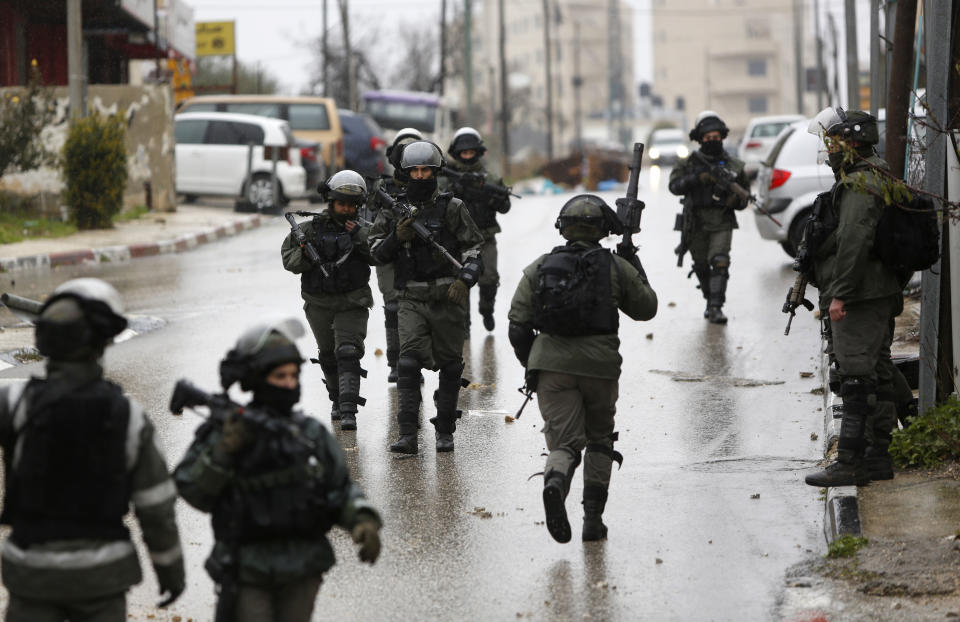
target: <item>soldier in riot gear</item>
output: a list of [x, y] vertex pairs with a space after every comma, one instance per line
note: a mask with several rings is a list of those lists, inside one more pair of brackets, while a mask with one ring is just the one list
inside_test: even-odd
[[121, 622], [127, 619], [125, 591], [142, 579], [138, 558], [123, 519], [133, 504], [165, 600], [160, 605], [172, 603], [184, 590], [184, 565], [174, 513], [176, 491], [154, 437], [154, 428], [140, 405], [123, 394], [122, 388], [104, 379], [101, 358], [105, 349], [127, 325], [120, 296], [112, 286], [98, 279], [84, 278], [64, 282], [42, 306], [36, 330], [37, 348], [47, 359], [46, 376], [0, 388], [0, 436], [5, 468], [2, 522], [13, 528], [2, 549], [3, 582], [10, 594], [5, 620], [16, 622], [43, 620], [89, 620], [95, 622]]
[[444, 161], [439, 148], [430, 141], [416, 141], [404, 146], [400, 167], [410, 178], [404, 193], [398, 196], [396, 209], [382, 209], [370, 233], [373, 255], [379, 263], [393, 262], [395, 267], [395, 286], [399, 294], [399, 325], [400, 351], [397, 388], [399, 440], [390, 446], [391, 451], [410, 454], [418, 452], [417, 429], [421, 398], [420, 389], [421, 369], [439, 370], [439, 386], [434, 396], [437, 415], [430, 420], [435, 425], [437, 451], [452, 451], [457, 414], [457, 403], [464, 365], [462, 349], [465, 333], [464, 322], [468, 289], [476, 284], [483, 270], [479, 255], [483, 237], [463, 203], [448, 193], [440, 193], [436, 180]]
[[336, 173], [320, 187], [321, 194], [329, 203], [327, 210], [316, 215], [301, 228], [318, 253], [322, 263], [317, 265], [310, 261], [292, 232], [284, 240], [281, 251], [284, 268], [301, 276], [301, 287], [305, 313], [317, 342], [319, 351], [318, 361], [323, 372], [332, 407], [332, 419], [339, 419], [341, 430], [356, 430], [358, 406], [366, 402], [359, 394], [361, 377], [367, 375], [359, 363], [363, 355], [369, 309], [374, 303], [369, 285], [370, 267], [373, 263], [366, 237], [368, 231], [357, 222], [357, 212], [367, 197], [367, 186], [362, 176], [350, 169]]
[[544, 471], [543, 499], [548, 531], [558, 542], [568, 542], [572, 534], [564, 503], [574, 473], [582, 458], [584, 466], [583, 521], [582, 540], [589, 541], [605, 539], [608, 530], [602, 520], [614, 460], [621, 462], [623, 457], [614, 450], [616, 405], [621, 361], [618, 333], [620, 309], [634, 320], [650, 320], [657, 312], [657, 298], [635, 253], [624, 250], [625, 257], [601, 247], [599, 241], [610, 233], [622, 233], [622, 226], [615, 213], [598, 196], [578, 195], [569, 200], [561, 209], [556, 225], [567, 242], [527, 266], [511, 302], [509, 336], [516, 355], [527, 371], [527, 387], [537, 391], [549, 453]]
[[[413, 128], [404, 128], [397, 133], [392, 144], [387, 149], [387, 156], [393, 167], [393, 173], [383, 175], [374, 182], [366, 204], [367, 218], [373, 221], [384, 206], [378, 191], [381, 190], [391, 197], [395, 197], [402, 192], [408, 179], [400, 165], [400, 158], [405, 145], [423, 138], [419, 131]], [[386, 354], [389, 367], [388, 383], [397, 383], [397, 363], [399, 356], [398, 312], [399, 304], [397, 291], [394, 287], [394, 267], [392, 263], [376, 265], [377, 282], [384, 301], [384, 310], [385, 330], [387, 345]]]
[[817, 198], [826, 202], [819, 211], [820, 219], [804, 239], [804, 251], [811, 259], [812, 280], [819, 289], [821, 315], [828, 317], [833, 357], [836, 362], [843, 407], [837, 461], [823, 470], [806, 476], [805, 483], [819, 487], [868, 484], [871, 479], [889, 479], [894, 475], [888, 449], [896, 419], [896, 372], [890, 360], [893, 320], [902, 310], [902, 287], [909, 275], [899, 274], [879, 259], [873, 249], [876, 226], [883, 211], [881, 181], [888, 164], [877, 156], [874, 147], [879, 138], [876, 119], [866, 112], [827, 107], [810, 122], [809, 131], [823, 139], [829, 163], [837, 179], [830, 193]]
[[699, 114], [689, 135], [691, 140], [700, 143], [700, 148], [675, 166], [670, 175], [669, 190], [676, 195], [683, 196], [684, 235], [677, 253], [689, 250], [693, 260], [692, 273], [696, 275], [707, 306], [703, 316], [712, 323], [725, 324], [728, 320], [722, 311], [729, 275], [732, 230], [738, 227], [734, 210], [743, 210], [747, 204], [740, 194], [731, 190], [729, 184], [734, 183], [744, 190], [750, 188], [744, 172], [744, 163], [724, 150], [723, 143], [729, 132], [728, 128], [716, 113], [708, 110]]
[[[305, 333], [301, 324], [292, 319], [259, 323], [244, 331], [219, 366], [224, 395], [237, 382], [243, 390], [252, 392], [252, 401], [241, 407], [224, 399], [226, 413], [211, 405], [211, 417], [200, 428], [174, 475], [180, 493], [189, 504], [210, 515], [216, 543], [204, 567], [219, 586], [216, 620], [243, 622], [308, 622], [323, 576], [336, 562], [326, 533], [336, 524], [352, 533], [361, 560], [374, 564], [380, 552], [380, 517], [352, 481], [340, 446], [323, 425], [294, 408], [300, 397], [299, 373], [303, 361], [294, 341]], [[278, 425], [256, 424], [265, 419]]]
[[[495, 299], [499, 283], [499, 275], [497, 271], [497, 253], [496, 236], [501, 230], [497, 220], [497, 214], [506, 214], [511, 206], [508, 191], [504, 188], [502, 192], [491, 191], [490, 186], [503, 188], [503, 180], [498, 178], [487, 183], [488, 174], [481, 160], [487, 149], [479, 133], [472, 127], [462, 127], [456, 133], [446, 152], [452, 157], [448, 168], [460, 173], [469, 173], [469, 176], [456, 179], [446, 179], [444, 187], [464, 202], [471, 216], [485, 237], [481, 252], [484, 271], [478, 284], [479, 296], [479, 309], [485, 327], [489, 332], [495, 328], [494, 309]], [[470, 323], [468, 310], [467, 327]]]

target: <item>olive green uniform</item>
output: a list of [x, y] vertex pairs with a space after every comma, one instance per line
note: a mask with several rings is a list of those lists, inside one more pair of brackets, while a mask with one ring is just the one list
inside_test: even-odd
[[684, 222], [689, 232], [683, 240], [693, 259], [692, 272], [697, 276], [702, 293], [709, 305], [718, 307], [724, 304], [729, 271], [732, 231], [738, 228], [735, 211], [746, 208], [746, 203], [734, 193], [719, 188], [713, 181], [700, 179], [701, 173], [708, 172], [711, 166], [719, 165], [733, 172], [735, 183], [745, 190], [749, 188], [742, 161], [724, 152], [720, 157], [712, 158], [698, 151], [677, 163], [670, 175], [669, 189], [673, 194], [684, 197], [683, 219], [692, 219], [692, 223]]
[[[394, 286], [394, 263], [385, 264], [377, 264], [375, 268], [378, 286], [384, 302], [384, 321], [387, 346], [386, 354], [388, 363], [391, 369], [390, 382], [396, 382], [396, 367], [399, 354], [398, 313], [399, 306], [398, 299], [398, 293]], [[381, 210], [386, 208], [381, 203], [378, 196], [378, 190], [382, 189], [391, 196], [395, 197], [402, 189], [399, 183], [392, 177], [383, 176], [373, 183], [365, 208], [366, 218], [374, 221]]]

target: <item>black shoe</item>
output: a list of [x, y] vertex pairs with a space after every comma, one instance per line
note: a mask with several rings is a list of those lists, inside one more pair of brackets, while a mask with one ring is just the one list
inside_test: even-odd
[[492, 313], [486, 313], [482, 315], [484, 328], [488, 331], [493, 331], [495, 327], [495, 321], [494, 317]]
[[337, 421], [341, 420], [341, 414], [338, 405], [334, 404], [331, 409], [331, 421]]
[[710, 315], [710, 310], [711, 308], [708, 303], [704, 310], [703, 314], [703, 318], [705, 319], [709, 319]]
[[409, 435], [401, 435], [397, 441], [390, 445], [390, 451], [392, 452], [406, 454], [418, 454], [418, 444], [416, 435], [411, 434]]
[[869, 473], [862, 461], [854, 463], [835, 462], [821, 471], [809, 474], [805, 478], [805, 484], [818, 487], [857, 486], [869, 485], [870, 479]]
[[436, 452], [449, 452], [454, 450], [454, 445], [453, 434], [448, 432], [436, 432]]
[[562, 483], [555, 478], [545, 483], [542, 494], [548, 531], [557, 542], [566, 543], [570, 541], [572, 536], [571, 529], [566, 513], [565, 506], [564, 492], [562, 488]]
[[885, 456], [867, 456], [864, 460], [864, 464], [869, 474], [870, 480], [874, 481], [883, 480], [889, 480], [894, 479], [894, 473], [892, 459], [888, 454]]
[[343, 431], [352, 431], [357, 429], [356, 413], [348, 412], [343, 412], [340, 421], [340, 429]]
[[582, 541], [586, 542], [591, 541], [606, 540], [608, 530], [606, 526], [602, 521], [600, 514], [595, 516], [585, 515], [582, 530]]
[[726, 316], [723, 313], [721, 308], [716, 306], [712, 306], [708, 308], [708, 319], [710, 323], [715, 324], [726, 324], [728, 320]]
[[396, 383], [398, 379], [398, 373], [395, 365], [390, 367], [390, 371], [387, 379], [389, 383]]

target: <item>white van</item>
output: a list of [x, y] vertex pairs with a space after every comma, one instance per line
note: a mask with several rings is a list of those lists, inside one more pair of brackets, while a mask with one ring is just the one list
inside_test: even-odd
[[[176, 192], [187, 196], [206, 195], [244, 197], [246, 204], [260, 211], [277, 211], [280, 206], [273, 206], [272, 167], [273, 148], [278, 150], [277, 175], [281, 205], [310, 194], [306, 184], [306, 172], [301, 163], [299, 149], [294, 148], [294, 138], [287, 121], [259, 116], [235, 113], [198, 112], [178, 114], [174, 117], [176, 148]], [[248, 154], [250, 144], [254, 145], [248, 180]]]

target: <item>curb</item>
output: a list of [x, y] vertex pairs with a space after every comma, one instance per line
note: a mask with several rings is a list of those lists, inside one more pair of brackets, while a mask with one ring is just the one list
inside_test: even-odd
[[[856, 486], [828, 487], [824, 513], [824, 535], [828, 545], [843, 536], [861, 536], [861, 526]], [[821, 349], [821, 363], [820, 368], [824, 399], [824, 454], [825, 458], [839, 436], [841, 417], [841, 404], [837, 403], [838, 399], [829, 388], [829, 359], [825, 352], [826, 344], [824, 340]]]
[[115, 262], [122, 262], [137, 258], [190, 251], [200, 245], [238, 234], [246, 230], [260, 227], [263, 221], [260, 214], [245, 217], [217, 227], [208, 227], [197, 232], [155, 242], [124, 245], [0, 259], [0, 272], [10, 272], [26, 270], [47, 270], [58, 267], [78, 265], [86, 263]]

